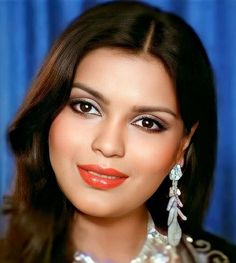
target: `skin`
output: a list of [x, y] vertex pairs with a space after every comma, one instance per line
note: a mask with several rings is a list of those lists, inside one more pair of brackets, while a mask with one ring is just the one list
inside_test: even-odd
[[[138, 252], [142, 245], [146, 235], [147, 213], [145, 202], [156, 190], [174, 165], [181, 162], [192, 135], [184, 134], [184, 125], [180, 115], [173, 82], [164, 67], [160, 60], [146, 53], [136, 55], [117, 49], [102, 48], [91, 52], [81, 61], [76, 71], [70, 98], [67, 106], [63, 109], [52, 123], [49, 134], [49, 150], [51, 163], [60, 186], [65, 195], [78, 210], [75, 215], [72, 238], [76, 248], [83, 251], [95, 254], [97, 259], [102, 260], [109, 259], [113, 262], [129, 262]], [[118, 187], [107, 190], [96, 189], [86, 184], [80, 176], [77, 168], [77, 164], [97, 164], [104, 168], [113, 168], [127, 175], [128, 179]], [[143, 107], [156, 107], [149, 111]], [[99, 93], [99, 97], [95, 95], [94, 91]]]

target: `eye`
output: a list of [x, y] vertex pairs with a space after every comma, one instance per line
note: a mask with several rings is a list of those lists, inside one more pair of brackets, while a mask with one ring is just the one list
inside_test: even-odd
[[139, 128], [144, 130], [148, 132], [161, 132], [167, 129], [166, 125], [160, 120], [156, 119], [153, 118], [155, 117], [151, 117], [143, 116], [144, 117], [140, 117], [133, 122], [132, 121], [132, 125], [137, 126]]
[[77, 112], [78, 113], [85, 114], [96, 115], [101, 116], [101, 114], [95, 105], [93, 105], [93, 103], [87, 100], [83, 99], [73, 99], [72, 101], [71, 99], [70, 105], [73, 111]]

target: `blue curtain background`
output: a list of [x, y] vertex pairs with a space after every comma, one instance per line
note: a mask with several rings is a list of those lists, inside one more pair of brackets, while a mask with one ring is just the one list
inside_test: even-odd
[[[232, 0], [150, 0], [145, 0], [147, 2], [178, 14], [191, 24], [202, 40], [207, 50], [215, 72], [218, 98], [219, 132], [219, 138], [218, 157], [215, 175], [216, 177], [210, 206], [204, 224], [205, 229], [236, 243], [236, 179], [235, 175], [236, 167], [236, 69], [236, 1]], [[6, 142], [6, 128], [16, 112], [31, 82], [53, 41], [71, 20], [87, 8], [105, 1], [67, 0], [62, 1], [56, 0], [0, 0], [0, 197], [10, 191], [12, 178], [14, 171], [13, 161]], [[197, 189], [193, 194], [198, 194]]]

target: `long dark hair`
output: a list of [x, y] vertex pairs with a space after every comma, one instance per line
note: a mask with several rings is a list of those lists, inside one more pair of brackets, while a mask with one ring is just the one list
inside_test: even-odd
[[[198, 37], [190, 26], [177, 16], [142, 3], [131, 1], [132, 2], [112, 2], [100, 5], [87, 11], [78, 18], [74, 20], [55, 43], [36, 78], [18, 114], [9, 129], [9, 141], [16, 160], [16, 175], [15, 190], [11, 197], [7, 199], [6, 210], [10, 216], [9, 227], [6, 237], [6, 258], [4, 262], [66, 262], [66, 257], [69, 252], [68, 243], [69, 228], [74, 209], [72, 205], [58, 187], [49, 159], [48, 146], [48, 134], [51, 123], [68, 101], [76, 67], [83, 57], [92, 50], [102, 47], [112, 47], [136, 54], [146, 52], [162, 61], [169, 73], [175, 86], [181, 114], [185, 127], [186, 133], [190, 132], [192, 126], [198, 122], [198, 127], [186, 152], [184, 170], [184, 175], [180, 182], [185, 213], [189, 219], [182, 227], [186, 232], [192, 232], [201, 224], [203, 215], [207, 204], [212, 182], [216, 148], [216, 110], [213, 77], [211, 67], [205, 51]], [[147, 203], [148, 208], [158, 226], [165, 227], [167, 214], [166, 208], [169, 184], [167, 177]]]

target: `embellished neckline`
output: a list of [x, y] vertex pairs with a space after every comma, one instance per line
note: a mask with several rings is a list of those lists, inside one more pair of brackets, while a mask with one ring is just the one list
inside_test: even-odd
[[[139, 253], [135, 258], [130, 261], [130, 263], [142, 263], [146, 262], [161, 263], [165, 263], [170, 262], [171, 255], [173, 254], [174, 250], [174, 248], [169, 245], [168, 246], [167, 236], [164, 235], [157, 231], [153, 220], [149, 212], [148, 216], [147, 233], [146, 239]], [[84, 253], [85, 252], [76, 251], [74, 254], [74, 259], [73, 263], [100, 263], [93, 259], [91, 255]]]

